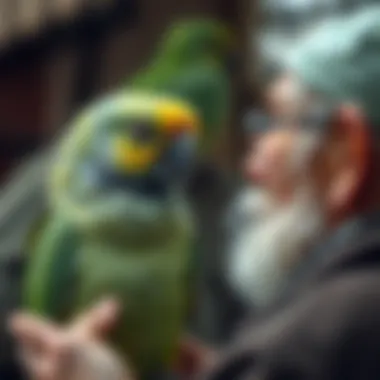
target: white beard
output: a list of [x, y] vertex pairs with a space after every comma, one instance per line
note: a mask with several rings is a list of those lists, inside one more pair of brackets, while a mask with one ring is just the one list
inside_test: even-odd
[[260, 307], [265, 307], [276, 299], [287, 284], [288, 279], [292, 271], [304, 254], [305, 249], [317, 238], [324, 225], [324, 218], [317, 204], [310, 194], [303, 193], [295, 197], [294, 201], [279, 210], [272, 205], [262, 192], [256, 189], [252, 189], [240, 198], [240, 211], [245, 214], [244, 224], [235, 239], [229, 256], [228, 277], [233, 288], [249, 306]]
[[325, 219], [322, 210], [317, 201], [308, 178], [308, 164], [320, 145], [320, 137], [306, 132], [300, 135], [299, 142], [289, 161], [290, 173], [303, 177], [302, 183], [296, 191], [292, 201], [279, 208], [273, 201], [266, 196], [265, 192], [256, 188], [250, 188], [242, 193], [235, 208], [238, 220], [242, 220], [241, 225], [234, 226], [238, 231], [233, 240], [229, 257], [227, 275], [233, 288], [249, 306], [257, 308], [268, 306], [280, 296], [297, 264], [303, 259], [309, 246], [315, 242], [325, 226]]

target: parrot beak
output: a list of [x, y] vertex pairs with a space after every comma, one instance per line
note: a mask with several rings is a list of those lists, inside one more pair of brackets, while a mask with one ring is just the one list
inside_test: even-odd
[[184, 131], [175, 136], [171, 147], [168, 154], [170, 176], [176, 181], [182, 182], [190, 176], [193, 169], [196, 161], [197, 151], [197, 144], [195, 135], [186, 131]]
[[181, 104], [172, 103], [160, 106], [158, 118], [164, 126], [166, 133], [169, 138], [169, 142], [166, 150], [159, 164], [159, 170], [164, 180], [165, 181], [182, 185], [190, 175], [197, 156], [197, 139], [199, 135], [199, 120], [192, 110], [188, 109]]

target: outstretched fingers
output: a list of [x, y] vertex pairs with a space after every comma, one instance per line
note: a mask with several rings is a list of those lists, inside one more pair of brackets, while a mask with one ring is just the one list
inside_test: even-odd
[[120, 306], [116, 299], [109, 298], [101, 302], [77, 319], [72, 326], [71, 331], [72, 335], [80, 336], [87, 340], [88, 339], [92, 339], [96, 340], [104, 337], [115, 325], [120, 311]]

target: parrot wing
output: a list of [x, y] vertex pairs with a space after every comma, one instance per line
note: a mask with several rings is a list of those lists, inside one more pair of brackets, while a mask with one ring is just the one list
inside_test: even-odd
[[44, 212], [36, 218], [36, 219], [31, 225], [27, 233], [25, 240], [25, 245], [24, 243], [25, 249], [22, 251], [28, 256], [33, 253], [37, 244], [39, 240], [42, 236], [45, 228], [46, 228], [48, 220], [49, 220], [49, 214], [48, 212]]
[[60, 321], [68, 317], [73, 305], [75, 286], [77, 282], [76, 264], [76, 260], [79, 243], [78, 235], [60, 218], [55, 218], [51, 219], [45, 219], [41, 231], [36, 230], [33, 236], [34, 244], [28, 257], [28, 261], [26, 279], [24, 286], [24, 299], [25, 305], [29, 310]]

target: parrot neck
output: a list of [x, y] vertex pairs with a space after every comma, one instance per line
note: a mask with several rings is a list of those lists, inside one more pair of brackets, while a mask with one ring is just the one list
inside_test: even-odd
[[111, 196], [99, 196], [95, 199], [78, 202], [70, 197], [66, 197], [64, 201], [60, 203], [59, 212], [64, 214], [65, 218], [85, 234], [100, 241], [108, 240], [118, 244], [140, 245], [156, 243], [160, 243], [187, 227], [183, 226], [183, 221], [189, 218], [183, 216], [188, 216], [187, 203], [178, 193], [162, 201], [150, 200], [143, 196], [133, 193], [118, 192]]

